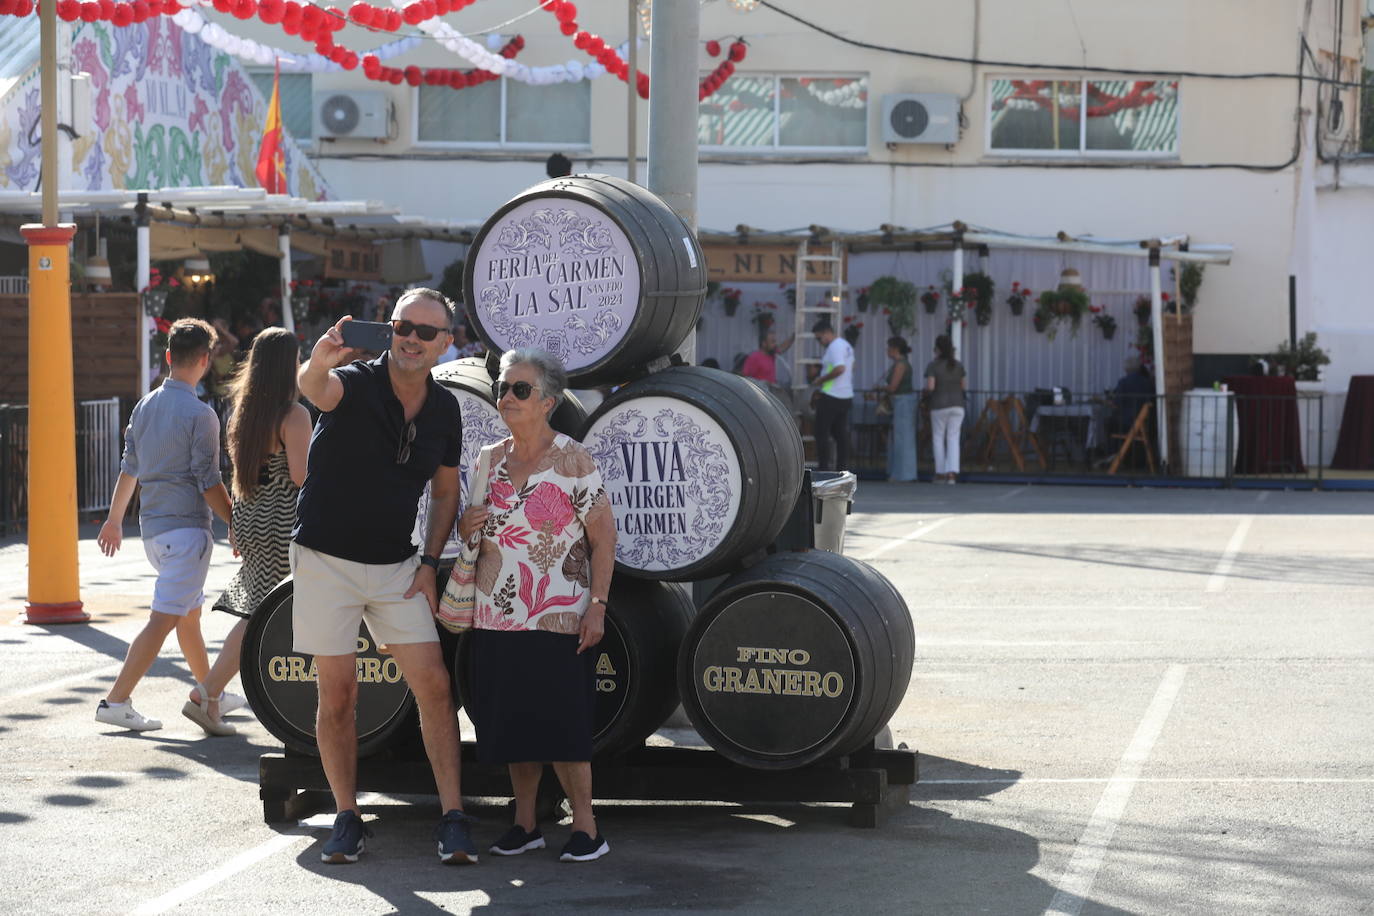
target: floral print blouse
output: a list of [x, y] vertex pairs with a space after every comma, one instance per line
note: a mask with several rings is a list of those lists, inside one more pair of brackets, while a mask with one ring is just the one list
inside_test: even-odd
[[585, 531], [587, 521], [611, 510], [596, 463], [581, 444], [560, 433], [522, 489], [516, 491], [505, 466], [512, 440], [508, 438], [496, 445], [490, 461], [486, 502], [490, 514], [484, 527], [475, 566], [476, 594], [473, 626], [478, 629], [527, 631], [540, 630], [576, 635], [590, 600], [590, 553]]

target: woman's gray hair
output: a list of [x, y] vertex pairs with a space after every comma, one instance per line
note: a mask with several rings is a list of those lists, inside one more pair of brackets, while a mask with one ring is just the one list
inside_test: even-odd
[[561, 400], [568, 383], [567, 374], [560, 360], [552, 354], [540, 348], [527, 347], [509, 350], [502, 355], [500, 362], [500, 371], [503, 376], [510, 367], [521, 364], [532, 366], [539, 374], [539, 387], [544, 397], [552, 397], [557, 401]]

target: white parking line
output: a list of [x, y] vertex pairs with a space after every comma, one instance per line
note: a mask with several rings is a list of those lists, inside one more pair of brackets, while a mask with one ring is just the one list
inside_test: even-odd
[[191, 880], [161, 896], [140, 905], [132, 912], [138, 916], [148, 916], [165, 912], [191, 899], [213, 886], [252, 866], [258, 862], [280, 851], [296, 847], [304, 847], [315, 839], [311, 834], [290, 833], [276, 836], [260, 845], [237, 856], [222, 865]]
[[920, 527], [905, 536], [889, 542], [864, 555], [856, 558], [863, 561], [872, 560], [891, 550], [922, 537], [946, 523], [953, 520], [952, 516], [935, 520], [924, 524]]
[[1206, 591], [1210, 593], [1220, 592], [1225, 586], [1228, 575], [1244, 541], [1252, 521], [1252, 517], [1246, 516], [1239, 521], [1218, 562], [1213, 573], [1207, 582]]
[[1185, 665], [1171, 665], [1167, 670], [1116, 771], [1108, 782], [1086, 828], [1078, 839], [1073, 856], [1055, 885], [1058, 889], [1045, 913], [1078, 916], [1094, 882], [1143, 766], [1148, 758], [1181, 689], [1187, 669]]
[[[1374, 784], [1374, 777], [1343, 778], [1339, 777], [1137, 777], [1125, 781], [1137, 784], [1170, 784], [1175, 783], [1202, 784]], [[1109, 782], [1118, 777], [1062, 777], [982, 778], [950, 778], [946, 779], [921, 777], [918, 786], [937, 785], [995, 785], [1004, 786], [1026, 783], [1049, 784], [1101, 784]]]

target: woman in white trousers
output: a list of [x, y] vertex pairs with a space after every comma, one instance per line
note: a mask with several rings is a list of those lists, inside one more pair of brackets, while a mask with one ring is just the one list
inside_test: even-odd
[[939, 335], [935, 342], [935, 358], [927, 366], [925, 372], [925, 386], [930, 402], [933, 453], [935, 468], [933, 482], [955, 484], [959, 472], [960, 456], [960, 439], [964, 414], [964, 401], [967, 379], [964, 367], [955, 357], [953, 344], [949, 335]]

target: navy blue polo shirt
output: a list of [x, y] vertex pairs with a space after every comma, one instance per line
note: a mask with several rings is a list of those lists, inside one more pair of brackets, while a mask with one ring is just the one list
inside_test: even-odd
[[461, 416], [457, 398], [430, 377], [426, 399], [415, 419], [416, 433], [407, 462], [397, 464], [398, 446], [406, 428], [404, 408], [391, 387], [387, 353], [372, 362], [357, 361], [332, 371], [344, 385], [344, 396], [334, 410], [322, 413], [313, 432], [308, 454], [307, 475], [299, 493], [297, 519], [291, 538], [298, 544], [341, 559], [370, 564], [394, 564], [413, 555], [417, 547], [411, 542], [420, 495], [440, 466], [457, 467], [461, 459]]

